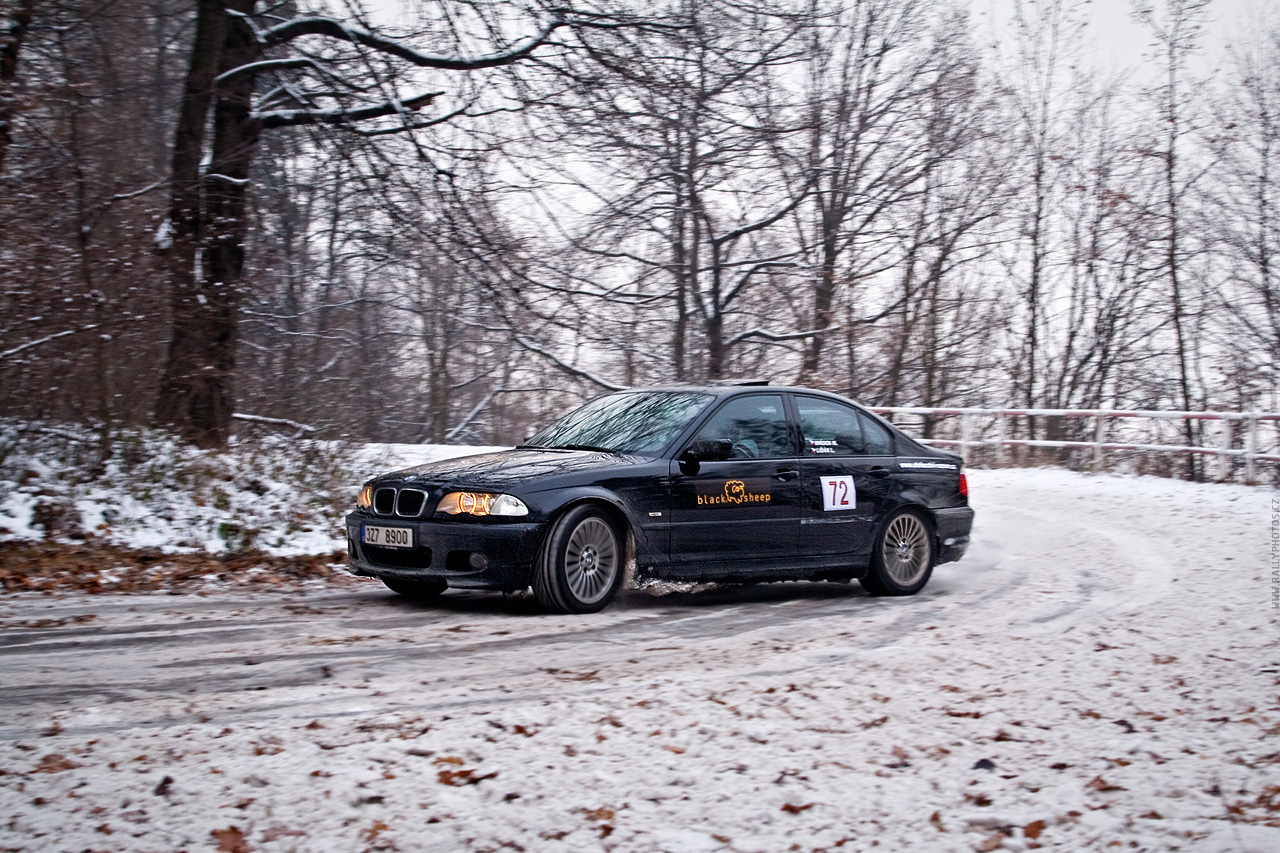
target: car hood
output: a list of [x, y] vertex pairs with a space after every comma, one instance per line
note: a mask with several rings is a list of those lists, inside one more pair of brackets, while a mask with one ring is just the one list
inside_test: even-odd
[[398, 479], [411, 482], [500, 490], [508, 490], [538, 479], [600, 471], [636, 464], [639, 460], [635, 457], [603, 452], [539, 449], [514, 449], [470, 456], [449, 458], [398, 471], [381, 479]]

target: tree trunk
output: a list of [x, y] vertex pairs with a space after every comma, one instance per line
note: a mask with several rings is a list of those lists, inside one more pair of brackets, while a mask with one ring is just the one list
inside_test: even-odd
[[3, 174], [5, 155], [12, 139], [11, 131], [12, 109], [12, 91], [16, 85], [15, 81], [20, 50], [30, 27], [34, 13], [35, 0], [22, 0], [21, 4], [14, 13], [4, 33], [0, 38], [0, 174]]
[[706, 378], [712, 380], [722, 379], [724, 375], [725, 359], [725, 349], [723, 337], [723, 317], [717, 312], [705, 320], [705, 330], [707, 341]]
[[814, 295], [814, 315], [812, 329], [816, 332], [805, 344], [801, 370], [801, 384], [809, 382], [817, 375], [825, 342], [825, 334], [833, 319], [833, 306], [836, 289], [836, 270], [839, 254], [837, 242], [839, 228], [833, 227], [829, 217], [824, 214], [822, 218], [822, 238], [821, 271]]
[[[169, 217], [174, 239], [171, 265], [173, 328], [168, 361], [156, 411], [156, 421], [176, 427], [183, 437], [203, 447], [223, 446], [230, 435], [246, 232], [246, 199], [250, 167], [260, 128], [250, 114], [254, 75], [242, 73], [219, 85], [213, 81], [218, 74], [255, 61], [259, 48], [247, 18], [253, 11], [254, 0], [201, 0], [188, 80], [176, 136], [174, 160], [174, 205]], [[212, 159], [203, 178], [199, 167], [209, 106], [215, 95]]]
[[200, 243], [203, 215], [201, 172], [205, 133], [226, 34], [227, 15], [220, 0], [199, 0], [191, 58], [176, 128], [172, 165], [171, 207], [167, 223], [168, 237], [160, 241], [162, 249], [167, 252], [172, 330], [165, 371], [156, 406], [155, 419], [158, 424], [178, 427], [185, 436], [203, 444], [208, 441], [191, 428], [202, 369], [200, 353], [206, 349], [200, 320], [203, 277]]

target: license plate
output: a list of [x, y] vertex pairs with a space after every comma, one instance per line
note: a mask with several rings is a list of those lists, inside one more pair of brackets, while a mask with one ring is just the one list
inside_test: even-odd
[[413, 532], [410, 528], [370, 526], [362, 526], [362, 543], [369, 545], [392, 548], [413, 548]]

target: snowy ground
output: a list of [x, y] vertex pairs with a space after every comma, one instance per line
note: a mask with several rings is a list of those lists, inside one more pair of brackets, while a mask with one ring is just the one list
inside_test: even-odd
[[12, 594], [0, 597], [0, 849], [38, 851], [588, 850], [673, 851], [1101, 849], [1274, 851], [1280, 848], [1280, 632], [1270, 584], [1273, 490], [1009, 469], [969, 474], [978, 523], [969, 557], [939, 569], [924, 594], [911, 599], [872, 599], [851, 584], [783, 584], [656, 597], [633, 590], [602, 615], [542, 616], [528, 599], [450, 593], [432, 608], [400, 601], [375, 583], [281, 595], [222, 592], [205, 596]]

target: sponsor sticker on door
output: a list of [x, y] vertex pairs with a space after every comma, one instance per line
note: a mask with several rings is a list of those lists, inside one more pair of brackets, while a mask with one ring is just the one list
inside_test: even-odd
[[769, 504], [772, 497], [767, 484], [768, 480], [757, 479], [748, 481], [738, 480], [730, 480], [722, 482], [715, 481], [697, 484], [696, 505], [700, 507], [732, 507], [747, 504]]
[[825, 476], [820, 478], [823, 497], [824, 511], [834, 511], [856, 509], [856, 493], [853, 476]]

